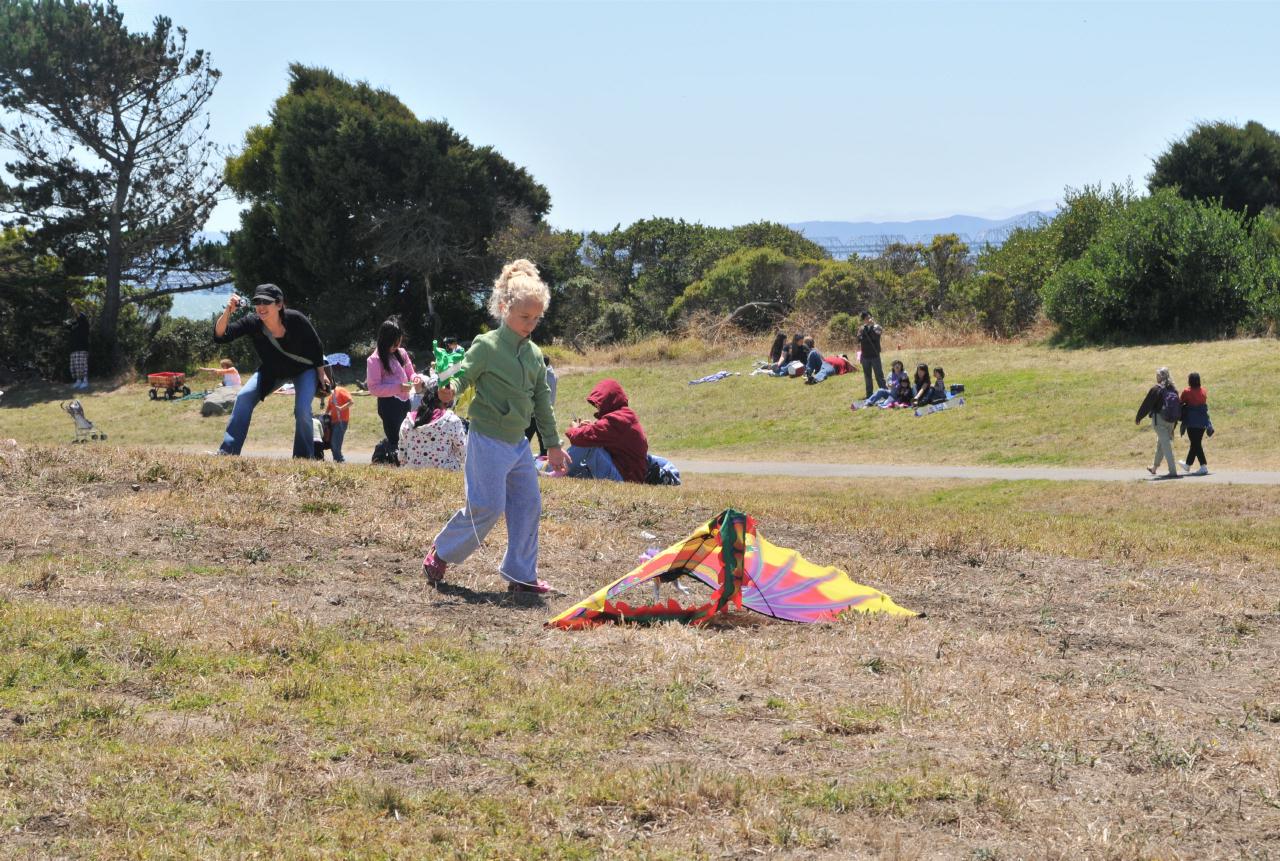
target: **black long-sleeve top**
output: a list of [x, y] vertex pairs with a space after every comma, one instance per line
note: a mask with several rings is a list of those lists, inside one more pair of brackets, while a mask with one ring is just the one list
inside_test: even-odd
[[261, 363], [257, 371], [259, 378], [257, 387], [259, 400], [263, 399], [283, 380], [292, 379], [308, 369], [324, 367], [324, 356], [321, 341], [309, 319], [300, 312], [287, 308], [281, 313], [285, 328], [285, 336], [276, 339], [283, 351], [303, 359], [305, 363], [287, 356], [273, 345], [267, 335], [264, 323], [256, 314], [248, 314], [229, 324], [222, 336], [214, 335], [214, 343], [227, 343], [245, 335], [252, 338]]
[[[1135, 423], [1139, 423], [1146, 417], [1150, 415], [1153, 416], [1160, 413], [1163, 392], [1166, 387], [1157, 383], [1150, 388], [1139, 408], [1135, 419]], [[1167, 387], [1176, 391], [1172, 385]]]

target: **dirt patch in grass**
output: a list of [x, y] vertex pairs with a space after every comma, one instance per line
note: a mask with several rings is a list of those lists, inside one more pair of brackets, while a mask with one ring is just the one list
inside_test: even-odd
[[[549, 600], [509, 598], [495, 570], [506, 542], [500, 531], [436, 593], [417, 573], [422, 550], [461, 497], [457, 475], [148, 454], [101, 449], [32, 449], [0, 459], [0, 518], [19, 524], [0, 543], [0, 844], [11, 857], [332, 857], [405, 853], [447, 857], [659, 857], [1264, 858], [1280, 853], [1280, 690], [1274, 671], [1280, 628], [1273, 566], [1219, 559], [1211, 543], [1182, 559], [1147, 560], [1138, 535], [1132, 553], [1050, 555], [1008, 534], [993, 542], [972, 499], [956, 496], [946, 530], [917, 529], [896, 543], [877, 525], [778, 503], [777, 488], [742, 479], [715, 479], [674, 490], [558, 482], [545, 486], [541, 571], [561, 590]], [[632, 566], [644, 548], [676, 541], [727, 503], [757, 513], [770, 540], [846, 570], [927, 616], [913, 621], [866, 616], [813, 627], [751, 618], [707, 630], [607, 628], [573, 634], [542, 629], [543, 620]], [[1244, 518], [1275, 510], [1254, 488], [1215, 491]], [[850, 502], [871, 485], [840, 483]], [[1042, 530], [1064, 514], [1045, 511]], [[1064, 511], [1083, 507], [1078, 489]]]

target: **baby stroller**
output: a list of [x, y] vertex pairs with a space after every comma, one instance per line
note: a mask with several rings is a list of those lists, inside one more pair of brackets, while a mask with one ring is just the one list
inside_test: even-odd
[[85, 415], [81, 404], [77, 399], [70, 402], [61, 404], [62, 409], [70, 415], [75, 424], [75, 436], [72, 443], [82, 443], [90, 440], [103, 441], [107, 440], [107, 433], [98, 430], [95, 426]]

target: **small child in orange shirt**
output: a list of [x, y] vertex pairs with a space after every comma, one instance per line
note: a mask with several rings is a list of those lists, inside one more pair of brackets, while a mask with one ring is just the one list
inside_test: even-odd
[[348, 390], [340, 386], [333, 389], [329, 399], [325, 414], [328, 418], [331, 429], [329, 445], [335, 463], [346, 462], [342, 453], [342, 444], [349, 423], [352, 398]]

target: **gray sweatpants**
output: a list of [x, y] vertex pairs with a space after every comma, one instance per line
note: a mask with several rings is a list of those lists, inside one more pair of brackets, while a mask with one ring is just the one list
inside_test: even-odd
[[541, 506], [541, 498], [537, 472], [527, 438], [511, 444], [472, 430], [468, 432], [464, 466], [465, 506], [454, 514], [435, 539], [436, 555], [449, 564], [460, 563], [473, 553], [500, 517], [505, 514], [508, 538], [507, 548], [499, 570], [503, 577], [512, 582], [532, 584], [537, 580], [538, 531]]

